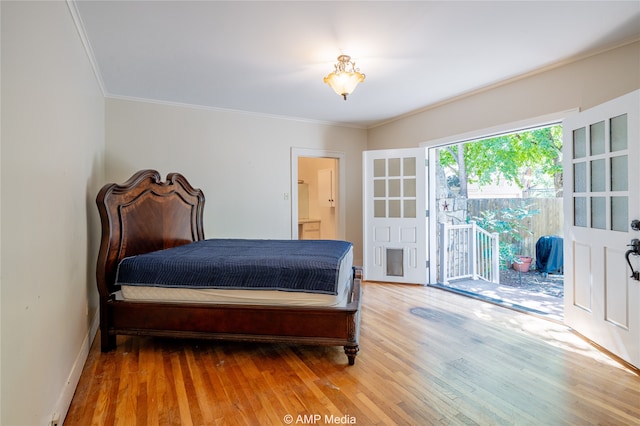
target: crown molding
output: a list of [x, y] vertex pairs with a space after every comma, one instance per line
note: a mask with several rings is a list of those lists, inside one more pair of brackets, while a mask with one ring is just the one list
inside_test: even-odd
[[124, 101], [148, 103], [153, 104], [181, 108], [185, 108], [225, 113], [239, 114], [263, 118], [292, 121], [309, 124], [338, 127], [352, 128], [366, 130], [368, 127], [352, 124], [317, 120], [295, 117], [241, 110], [209, 106], [152, 99], [118, 95], [106, 93], [105, 98]]
[[66, 0], [67, 5], [84, 48], [102, 94], [106, 97], [106, 91], [103, 79], [90, 43], [86, 34], [86, 30], [77, 7], [77, 0]]

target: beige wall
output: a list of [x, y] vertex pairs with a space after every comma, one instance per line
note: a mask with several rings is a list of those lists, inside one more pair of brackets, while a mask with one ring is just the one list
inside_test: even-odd
[[640, 87], [640, 43], [636, 43], [473, 94], [366, 131], [357, 129], [254, 115], [114, 99], [103, 100], [65, 2], [0, 2], [2, 46], [1, 219], [2, 223], [0, 324], [2, 369], [0, 424], [46, 424], [54, 413], [66, 412], [96, 324], [97, 298], [93, 273], [100, 235], [94, 197], [105, 182], [122, 182], [140, 168], [155, 168], [164, 175], [172, 171], [183, 172], [194, 185], [203, 189], [207, 198], [205, 213], [206, 237], [291, 238], [291, 147], [343, 152], [346, 160], [346, 238], [355, 244], [358, 259], [362, 257], [362, 150], [413, 147], [428, 141], [577, 108], [587, 108]]
[[466, 97], [457, 99], [369, 130], [368, 139], [368, 150], [381, 149], [415, 147], [422, 143], [448, 137], [548, 115], [577, 108], [585, 109], [640, 88], [640, 41], [603, 53], [502, 84]]
[[104, 121], [104, 99], [86, 55], [66, 2], [13, 2], [1, 1], [2, 145], [1, 172], [2, 193], [1, 304], [2, 367], [1, 388], [1, 425], [49, 425], [54, 412], [65, 415], [88, 352], [90, 329], [97, 317], [97, 297], [94, 275], [99, 229], [94, 197], [103, 179]]
[[107, 99], [106, 108], [107, 135], [106, 174], [108, 181], [122, 182], [139, 169], [148, 168], [156, 169], [164, 176], [170, 172], [181, 172], [194, 186], [203, 189], [206, 199], [204, 219], [206, 237], [259, 238], [291, 239], [291, 201], [291, 147], [341, 152], [345, 154], [346, 168], [346, 213], [345, 238], [354, 243], [354, 257], [360, 261], [362, 250], [362, 224], [361, 153], [366, 147], [366, 130], [254, 115], [116, 99]]

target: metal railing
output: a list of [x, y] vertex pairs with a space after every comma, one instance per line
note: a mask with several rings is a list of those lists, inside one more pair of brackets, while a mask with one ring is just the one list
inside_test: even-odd
[[499, 283], [499, 238], [497, 233], [490, 233], [478, 226], [473, 221], [468, 224], [452, 225], [444, 223], [440, 224], [440, 261], [441, 273], [440, 281], [445, 284], [454, 279], [480, 279], [494, 283]]

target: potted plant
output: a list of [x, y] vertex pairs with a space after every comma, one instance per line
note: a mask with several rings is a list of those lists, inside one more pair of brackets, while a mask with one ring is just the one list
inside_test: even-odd
[[513, 269], [519, 272], [528, 272], [530, 268], [533, 259], [530, 256], [516, 255], [514, 259], [514, 261], [512, 265]]

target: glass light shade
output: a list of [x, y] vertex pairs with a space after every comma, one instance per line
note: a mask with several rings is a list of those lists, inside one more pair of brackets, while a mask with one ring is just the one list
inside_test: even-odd
[[350, 72], [344, 71], [336, 73], [332, 72], [324, 78], [324, 82], [328, 84], [337, 94], [342, 96], [346, 100], [347, 95], [352, 93], [360, 82], [364, 81], [364, 75], [359, 72]]

